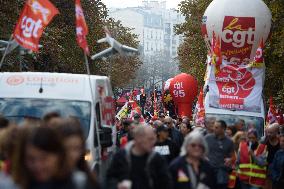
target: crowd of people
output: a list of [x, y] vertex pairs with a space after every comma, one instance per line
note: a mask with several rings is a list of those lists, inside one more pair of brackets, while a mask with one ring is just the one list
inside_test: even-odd
[[0, 117], [0, 188], [3, 189], [86, 189], [94, 189], [99, 187], [98, 181], [95, 174], [89, 168], [84, 158], [85, 152], [85, 138], [79, 121], [74, 118], [61, 118], [59, 114], [52, 112], [44, 117], [41, 122], [35, 122], [27, 120], [20, 126], [10, 123], [5, 117]]
[[85, 138], [79, 121], [73, 117], [63, 119], [59, 114], [52, 112], [44, 117], [39, 123], [28, 120], [20, 126], [10, 123], [8, 119], [0, 116], [0, 189], [79, 189], [87, 188], [126, 189], [223, 189], [231, 188], [242, 189], [255, 189], [259, 188], [274, 189], [284, 188], [284, 136], [283, 127], [276, 123], [267, 126], [263, 137], [258, 135], [257, 129], [240, 119], [234, 127], [227, 127], [226, 121], [218, 120], [212, 117], [205, 120], [205, 127], [194, 126], [188, 117], [174, 119], [161, 113], [157, 120], [149, 120], [145, 123], [140, 123], [138, 115], [131, 119], [124, 117], [117, 123], [117, 139], [116, 143], [117, 151], [112, 156], [103, 181], [99, 180], [95, 172], [90, 169], [84, 157], [86, 153], [85, 144]]
[[122, 149], [114, 156], [107, 173], [106, 184], [107, 188], [111, 188], [128, 189], [131, 182], [132, 188], [136, 189], [165, 188], [183, 189], [184, 188], [201, 189], [205, 188], [220, 189], [234, 188], [239, 189], [256, 189], [261, 188], [272, 189], [279, 189], [284, 187], [284, 136], [283, 127], [276, 123], [267, 126], [263, 137], [259, 135], [253, 124], [247, 123], [243, 120], [237, 121], [236, 125], [228, 127], [225, 121], [216, 119], [212, 117], [207, 119], [205, 123], [205, 127], [192, 126], [190, 119], [185, 117], [175, 120], [161, 113], [158, 120], [150, 120], [142, 126], [139, 126], [137, 121], [123, 118], [118, 126], [117, 146]]

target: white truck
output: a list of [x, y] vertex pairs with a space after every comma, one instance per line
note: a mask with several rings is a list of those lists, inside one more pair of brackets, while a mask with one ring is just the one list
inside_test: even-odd
[[5, 72], [0, 74], [0, 113], [12, 121], [19, 123], [26, 118], [42, 119], [45, 114], [51, 112], [57, 112], [64, 117], [72, 116], [78, 118], [80, 121], [85, 135], [87, 152], [85, 158], [93, 169], [101, 162], [102, 156], [106, 156], [108, 152], [111, 153], [115, 146], [115, 133], [114, 118], [115, 116], [113, 98], [113, 94], [109, 79], [104, 76], [87, 75], [79, 74], [55, 73], [33, 72]]

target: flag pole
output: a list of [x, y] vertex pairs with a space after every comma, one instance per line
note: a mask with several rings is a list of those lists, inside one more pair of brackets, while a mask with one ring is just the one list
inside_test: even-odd
[[87, 54], [84, 52], [85, 63], [87, 74], [90, 75], [90, 71], [88, 59]]
[[10, 45], [11, 40], [12, 40], [13, 35], [12, 33], [9, 39], [8, 43], [5, 49], [5, 51], [1, 59], [0, 66], [0, 71], [1, 71], [3, 63], [8, 51], [8, 49]]

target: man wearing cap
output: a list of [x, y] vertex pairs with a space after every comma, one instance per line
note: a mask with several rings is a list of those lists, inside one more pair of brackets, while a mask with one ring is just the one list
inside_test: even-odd
[[169, 139], [170, 137], [172, 141], [177, 145], [178, 149], [180, 149], [182, 145], [183, 141], [183, 137], [179, 130], [176, 128], [173, 122], [173, 119], [171, 117], [167, 116], [168, 117], [165, 117], [164, 125], [165, 124], [168, 126], [169, 130]]
[[165, 158], [169, 164], [175, 157], [177, 157], [179, 153], [179, 150], [177, 146], [169, 137], [169, 129], [167, 125], [162, 124], [162, 125], [157, 127], [156, 129], [157, 137], [157, 142], [156, 142], [154, 150]]
[[165, 116], [166, 115], [162, 112], [160, 112], [159, 115], [159, 120], [162, 122], [164, 122]]
[[105, 188], [112, 189], [124, 189], [128, 188], [135, 189], [172, 189], [172, 183], [169, 171], [167, 167], [167, 163], [161, 155], [155, 152], [153, 149], [156, 142], [156, 135], [153, 128], [144, 125], [140, 125], [135, 127], [133, 131], [134, 140], [128, 143], [125, 148], [120, 150], [114, 154], [113, 158], [107, 171], [105, 182]]

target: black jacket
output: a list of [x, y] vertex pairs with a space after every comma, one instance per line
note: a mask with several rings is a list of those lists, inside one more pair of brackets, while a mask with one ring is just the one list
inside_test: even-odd
[[177, 146], [172, 140], [168, 139], [166, 141], [162, 142], [157, 142], [155, 145], [155, 151], [165, 158], [167, 161], [169, 163], [178, 156], [179, 152], [179, 148]]
[[[124, 180], [130, 180], [131, 164], [131, 149], [133, 145], [133, 142], [130, 142], [125, 148], [119, 151], [114, 155], [109, 168], [107, 171], [106, 178], [105, 189], [116, 189], [118, 183]], [[147, 163], [145, 169], [147, 175], [147, 179], [148, 183], [144, 185], [149, 185], [151, 189], [172, 189], [172, 183], [170, 178], [170, 174], [168, 169], [167, 164], [163, 157], [161, 157], [157, 152], [153, 152], [147, 156]], [[136, 180], [131, 180], [133, 184]]]
[[90, 178], [88, 178], [87, 174], [81, 171], [73, 171], [72, 174], [65, 178], [60, 180], [56, 180], [54, 179], [48, 182], [42, 183], [37, 182], [35, 181], [31, 181], [31, 182], [27, 188], [30, 189], [98, 189], [99, 187], [92, 182]]
[[[194, 189], [191, 184], [189, 171], [187, 165], [189, 164], [186, 162], [186, 158], [187, 157], [184, 156], [176, 158], [170, 165], [170, 170], [172, 177], [173, 181], [174, 189]], [[212, 166], [207, 161], [203, 160], [202, 159], [199, 168], [199, 174], [195, 177], [197, 177], [197, 182], [204, 185], [211, 189], [215, 189], [216, 187], [216, 179], [215, 172]]]
[[174, 127], [174, 128], [169, 129], [169, 136], [176, 145], [177, 145], [178, 149], [180, 149], [183, 143], [183, 137], [180, 131]]

